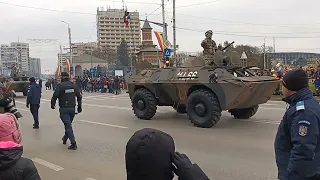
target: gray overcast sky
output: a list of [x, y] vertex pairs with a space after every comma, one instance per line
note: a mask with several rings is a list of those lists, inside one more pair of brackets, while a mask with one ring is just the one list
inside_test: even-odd
[[[320, 4], [320, 0], [308, 0], [308, 2], [299, 0], [216, 0], [201, 0], [197, 1], [187, 0], [177, 0], [176, 18], [177, 26], [177, 43], [180, 47], [180, 51], [194, 52], [201, 51], [200, 44], [204, 37], [204, 32], [210, 29], [214, 31], [214, 38], [217, 43], [225, 41], [235, 41], [235, 44], [247, 44], [259, 46], [263, 44], [264, 37], [266, 37], [266, 45], [273, 46], [273, 37], [275, 37], [276, 45], [276, 52], [289, 51], [320, 52], [319, 42], [320, 38], [320, 21], [318, 18], [320, 14], [318, 10]], [[39, 38], [58, 39], [66, 47], [68, 43], [67, 25], [60, 22], [63, 20], [70, 24], [72, 32], [72, 42], [96, 41], [96, 9], [101, 6], [115, 8], [122, 8], [122, 4], [121, 0], [110, 1], [98, 0], [0, 0], [0, 43], [5, 44], [15, 41], [28, 42], [27, 39]], [[58, 44], [38, 44], [30, 43], [30, 56], [42, 58], [42, 70], [47, 70], [54, 71], [56, 67], [57, 63]], [[125, 0], [128, 11], [139, 11], [142, 20], [149, 14], [148, 19], [152, 21], [162, 22], [160, 3], [161, 0], [154, 1], [140, 0]], [[166, 0], [166, 17], [170, 26], [172, 26], [172, 0]], [[76, 13], [71, 13], [42, 10], [9, 5], [3, 3], [65, 11], [80, 12], [84, 14]], [[153, 25], [154, 31], [161, 31], [161, 27]], [[172, 27], [169, 28], [169, 39], [172, 40]], [[200, 5], [188, 6], [191, 4], [198, 4]], [[153, 41], [156, 43], [155, 36]]]

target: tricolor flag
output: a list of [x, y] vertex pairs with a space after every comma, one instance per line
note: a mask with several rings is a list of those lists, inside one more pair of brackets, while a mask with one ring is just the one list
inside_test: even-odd
[[61, 74], [60, 64], [59, 66], [58, 64], [57, 72], [57, 76], [60, 76]]
[[154, 32], [157, 39], [159, 45], [162, 52], [164, 52], [164, 45], [163, 36], [162, 32]]
[[131, 19], [129, 11], [128, 13], [127, 10], [125, 11], [124, 20], [125, 26], [128, 27], [130, 23], [130, 19]]
[[66, 60], [65, 64], [66, 62], [67, 72], [70, 73], [70, 63], [69, 59], [66, 59]]

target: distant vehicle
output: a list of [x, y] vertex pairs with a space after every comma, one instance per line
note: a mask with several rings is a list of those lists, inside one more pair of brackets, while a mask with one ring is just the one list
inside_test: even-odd
[[27, 96], [29, 84], [30, 84], [29, 82], [29, 78], [25, 76], [19, 76], [21, 77], [16, 77], [10, 78], [8, 83], [7, 84], [7, 88], [8, 90], [12, 90], [16, 93], [17, 92], [22, 92], [23, 94], [23, 96]]

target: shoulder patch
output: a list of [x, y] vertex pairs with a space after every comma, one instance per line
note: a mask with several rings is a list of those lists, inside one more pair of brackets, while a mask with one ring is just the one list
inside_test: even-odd
[[305, 124], [310, 125], [312, 124], [308, 121], [304, 120], [300, 121], [299, 120], [298, 124]]
[[308, 127], [303, 125], [300, 125], [299, 128], [299, 135], [302, 136], [306, 136], [308, 131]]
[[297, 111], [304, 110], [305, 109], [304, 102], [305, 101], [300, 101], [296, 103], [296, 109]]
[[74, 89], [67, 89], [66, 88], [65, 93], [74, 93]]

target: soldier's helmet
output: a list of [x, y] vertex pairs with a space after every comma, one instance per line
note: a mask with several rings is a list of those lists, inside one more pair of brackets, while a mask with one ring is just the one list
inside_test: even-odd
[[209, 30], [205, 32], [205, 35], [211, 34], [212, 35], [213, 34], [212, 30]]

